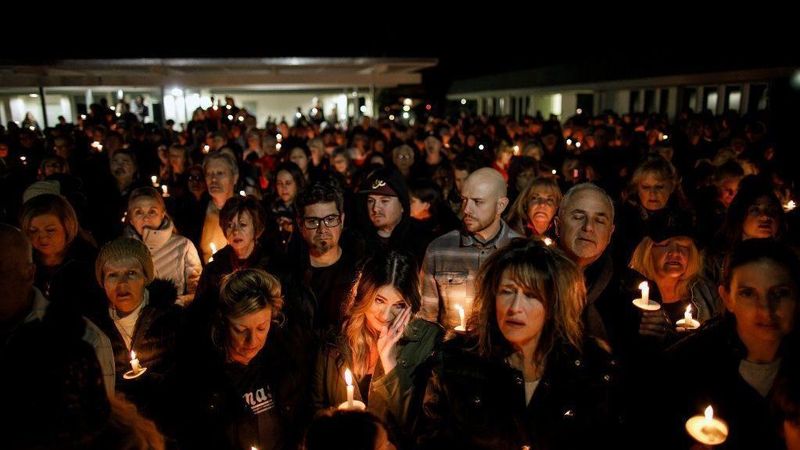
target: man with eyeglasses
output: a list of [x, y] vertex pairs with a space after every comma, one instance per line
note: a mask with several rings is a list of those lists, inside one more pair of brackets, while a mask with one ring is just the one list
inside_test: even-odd
[[324, 330], [330, 327], [340, 328], [342, 317], [342, 310], [354, 276], [355, 263], [361, 256], [363, 245], [348, 235], [344, 238], [345, 248], [340, 243], [343, 239], [345, 219], [343, 194], [340, 190], [328, 183], [318, 182], [308, 188], [295, 199], [298, 214], [297, 221], [307, 250], [302, 253], [294, 264], [289, 264], [281, 278], [288, 299], [303, 300], [295, 303], [305, 305], [314, 305], [314, 311], [302, 311], [303, 321], [318, 330]]

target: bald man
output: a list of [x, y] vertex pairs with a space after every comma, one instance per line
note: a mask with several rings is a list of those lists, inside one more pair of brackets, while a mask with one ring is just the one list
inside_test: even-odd
[[522, 237], [505, 224], [501, 216], [509, 202], [506, 192], [506, 184], [501, 174], [492, 168], [482, 168], [469, 175], [463, 185], [461, 211], [463, 216], [461, 229], [452, 231], [432, 241], [427, 250], [422, 267], [423, 277], [423, 300], [420, 315], [423, 319], [439, 323], [450, 331], [462, 325], [462, 311], [465, 321], [472, 310], [472, 303], [475, 296], [475, 278], [481, 264], [496, 250], [503, 247], [513, 238]]

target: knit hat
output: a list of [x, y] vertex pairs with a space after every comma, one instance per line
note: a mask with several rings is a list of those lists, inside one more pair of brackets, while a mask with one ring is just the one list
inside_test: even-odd
[[154, 278], [154, 267], [151, 255], [148, 249], [144, 243], [136, 239], [128, 238], [118, 238], [104, 245], [98, 254], [95, 265], [96, 278], [101, 287], [104, 285], [104, 276], [103, 271], [105, 264], [111, 261], [116, 261], [128, 258], [132, 258], [138, 260], [142, 267], [145, 277], [145, 285], [149, 284]]
[[32, 183], [23, 193], [23, 203], [25, 203], [32, 198], [42, 194], [51, 194], [60, 195], [61, 193], [60, 183], [56, 180], [43, 180]]

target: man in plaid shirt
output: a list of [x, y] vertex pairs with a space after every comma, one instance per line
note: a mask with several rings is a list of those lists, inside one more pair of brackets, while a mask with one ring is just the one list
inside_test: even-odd
[[465, 181], [462, 192], [463, 227], [459, 230], [454, 230], [432, 241], [427, 249], [422, 268], [423, 284], [421, 318], [441, 324], [450, 330], [462, 324], [461, 309], [465, 319], [470, 315], [475, 294], [475, 278], [481, 264], [496, 250], [507, 244], [512, 238], [523, 237], [511, 229], [500, 217], [509, 203], [504, 179], [500, 173], [490, 168], [482, 168], [472, 173]]

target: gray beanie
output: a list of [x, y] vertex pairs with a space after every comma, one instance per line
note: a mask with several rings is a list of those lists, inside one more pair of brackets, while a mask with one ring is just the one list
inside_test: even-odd
[[154, 267], [151, 255], [149, 250], [144, 243], [136, 239], [128, 238], [119, 238], [105, 244], [100, 251], [97, 257], [95, 265], [96, 278], [100, 286], [104, 286], [104, 277], [103, 270], [106, 263], [110, 261], [131, 258], [138, 260], [142, 266], [145, 277], [145, 284], [148, 285], [154, 278]]

